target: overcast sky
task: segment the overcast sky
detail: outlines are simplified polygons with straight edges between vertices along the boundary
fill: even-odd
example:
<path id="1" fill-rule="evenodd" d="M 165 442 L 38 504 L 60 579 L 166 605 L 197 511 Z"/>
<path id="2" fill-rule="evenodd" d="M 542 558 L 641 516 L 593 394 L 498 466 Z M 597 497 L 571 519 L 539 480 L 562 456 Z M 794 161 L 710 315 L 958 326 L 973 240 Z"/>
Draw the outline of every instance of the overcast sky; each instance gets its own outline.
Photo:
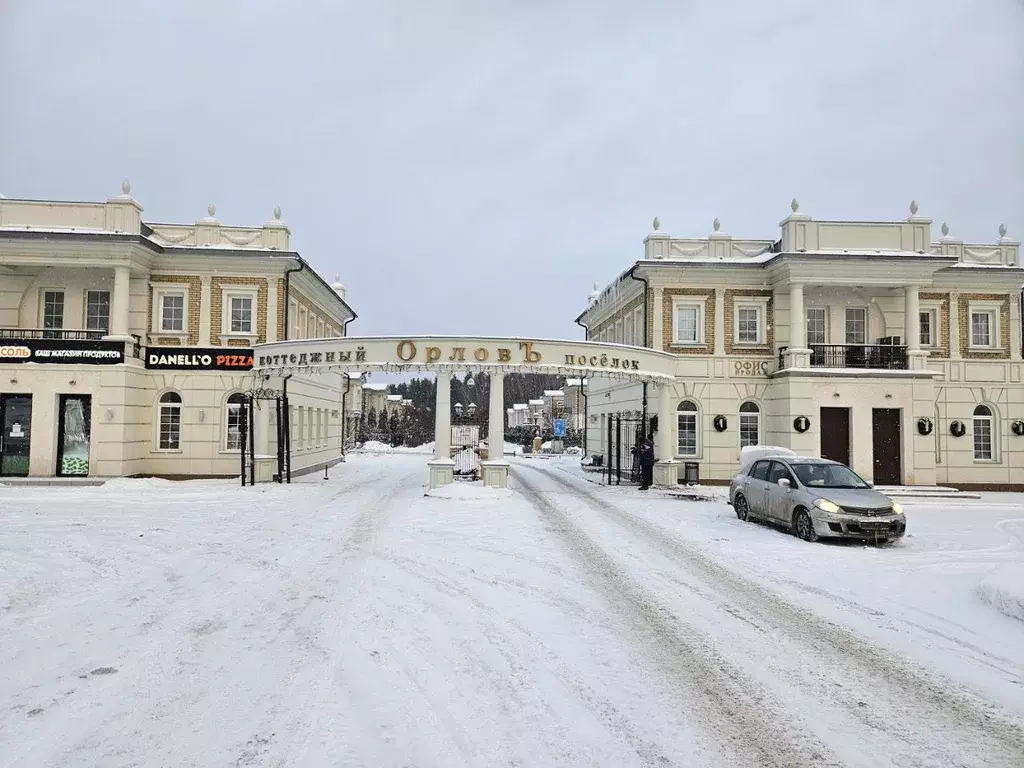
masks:
<path id="1" fill-rule="evenodd" d="M 1024 8 L 1022 0 L 705 0 L 687 2 L 366 0 L 362 2 L 0 0 L 0 192 L 10 197 L 98 200 L 115 193 L 126 176 L 149 221 L 194 222 L 212 202 L 225 224 L 262 224 L 280 204 L 297 250 L 330 280 L 339 273 L 359 318 L 351 334 L 442 333 L 580 337 L 574 324 L 594 280 L 602 286 L 639 257 L 654 214 L 673 236 L 705 236 L 717 215 L 724 231 L 738 237 L 774 237 L 794 195 L 805 213 L 822 218 L 901 219 L 915 197 L 922 211 L 966 240 L 992 242 L 1002 221 L 1018 240 L 1024 233 Z"/>

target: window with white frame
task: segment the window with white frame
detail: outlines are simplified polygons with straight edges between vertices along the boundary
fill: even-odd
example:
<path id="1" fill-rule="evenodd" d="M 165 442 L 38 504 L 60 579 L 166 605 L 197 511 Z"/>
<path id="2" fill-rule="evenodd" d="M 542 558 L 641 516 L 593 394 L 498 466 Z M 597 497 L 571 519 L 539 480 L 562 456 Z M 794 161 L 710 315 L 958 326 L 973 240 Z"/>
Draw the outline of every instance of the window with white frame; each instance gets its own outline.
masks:
<path id="1" fill-rule="evenodd" d="M 244 415 L 244 396 L 240 393 L 234 393 L 226 400 L 225 425 L 225 449 L 229 451 L 241 450 L 241 428 Z"/>
<path id="2" fill-rule="evenodd" d="M 110 291 L 95 291 L 91 290 L 86 292 L 85 328 L 88 330 L 101 331 L 105 334 L 109 333 L 110 303 Z"/>
<path id="3" fill-rule="evenodd" d="M 309 447 L 314 447 L 314 435 L 313 431 L 314 421 L 314 409 L 311 407 L 306 408 L 305 439 L 305 444 Z"/>
<path id="4" fill-rule="evenodd" d="M 65 297 L 64 291 L 54 290 L 48 290 L 43 292 L 43 302 L 42 323 L 43 329 L 62 329 L 64 324 L 64 319 Z"/>
<path id="5" fill-rule="evenodd" d="M 305 434 L 305 408 L 299 405 L 296 409 L 297 413 L 296 438 L 296 446 L 299 450 L 303 448 L 303 442 Z"/>
<path id="6" fill-rule="evenodd" d="M 767 298 L 761 299 L 747 299 L 738 300 L 734 307 L 734 339 L 737 344 L 748 344 L 753 345 L 765 343 L 765 337 L 767 305 Z"/>
<path id="7" fill-rule="evenodd" d="M 755 446 L 760 444 L 760 415 L 759 408 L 755 403 L 747 401 L 741 404 L 739 411 L 739 425 L 740 447 L 751 446 Z"/>
<path id="8" fill-rule="evenodd" d="M 994 459 L 993 444 L 993 417 L 992 410 L 984 405 L 979 405 L 974 409 L 973 420 L 973 439 L 974 459 L 978 461 L 990 461 Z"/>
<path id="9" fill-rule="evenodd" d="M 928 348 L 938 347 L 940 342 L 938 332 L 938 312 L 937 308 L 927 308 L 919 311 L 919 343 L 921 347 Z"/>
<path id="10" fill-rule="evenodd" d="M 157 325 L 160 332 L 180 333 L 184 332 L 184 325 L 186 296 L 184 292 L 172 291 L 165 291 L 160 293 L 159 308 L 159 321 Z"/>
<path id="11" fill-rule="evenodd" d="M 845 311 L 845 344 L 866 344 L 867 336 L 867 309 L 863 307 L 847 307 Z"/>
<path id="12" fill-rule="evenodd" d="M 615 329 L 615 343 L 623 343 L 624 323 L 622 319 L 616 320 Z"/>
<path id="13" fill-rule="evenodd" d="M 306 338 L 316 338 L 316 316 L 311 311 L 307 317 Z"/>
<path id="14" fill-rule="evenodd" d="M 674 338 L 675 344 L 702 344 L 704 340 L 704 306 L 702 302 L 678 301 L 674 303 L 673 312 Z"/>
<path id="15" fill-rule="evenodd" d="M 634 335 L 634 318 L 631 312 L 624 317 L 624 343 L 631 345 L 635 345 L 636 343 Z"/>
<path id="16" fill-rule="evenodd" d="M 806 309 L 806 344 L 822 345 L 827 344 L 828 333 L 827 328 L 828 323 L 827 316 L 827 309 L 824 307 L 810 307 Z"/>
<path id="17" fill-rule="evenodd" d="M 643 312 L 641 308 L 637 308 L 633 314 L 633 320 L 635 344 L 637 346 L 643 346 L 645 343 L 645 332 Z"/>
<path id="18" fill-rule="evenodd" d="M 971 304 L 969 310 L 970 325 L 969 330 L 969 343 L 970 347 L 994 349 L 1000 346 L 999 321 L 999 305 Z"/>
<path id="19" fill-rule="evenodd" d="M 253 297 L 248 295 L 233 295 L 229 296 L 230 318 L 229 333 L 252 333 L 253 325 Z"/>
<path id="20" fill-rule="evenodd" d="M 157 444 L 159 450 L 175 451 L 180 450 L 181 428 L 181 418 L 182 398 L 177 392 L 169 391 L 160 396 L 158 405 Z"/>
<path id="21" fill-rule="evenodd" d="M 318 318 L 317 323 L 317 338 L 325 338 L 325 323 L 323 319 Z"/>
<path id="22" fill-rule="evenodd" d="M 678 429 L 678 456 L 697 456 L 699 448 L 699 412 L 696 404 L 688 400 L 684 400 L 679 404 L 677 413 Z"/>

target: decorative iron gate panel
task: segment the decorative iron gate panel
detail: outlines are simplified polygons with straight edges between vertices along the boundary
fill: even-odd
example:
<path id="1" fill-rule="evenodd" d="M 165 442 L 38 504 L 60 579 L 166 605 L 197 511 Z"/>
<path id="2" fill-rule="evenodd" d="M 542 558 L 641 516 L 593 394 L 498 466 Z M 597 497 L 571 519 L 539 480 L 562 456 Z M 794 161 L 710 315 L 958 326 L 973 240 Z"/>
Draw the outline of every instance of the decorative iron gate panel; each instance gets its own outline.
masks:
<path id="1" fill-rule="evenodd" d="M 649 435 L 649 422 L 641 418 L 608 415 L 607 469 L 606 470 L 607 484 L 639 484 L 641 477 L 637 446 L 644 437 Z"/>

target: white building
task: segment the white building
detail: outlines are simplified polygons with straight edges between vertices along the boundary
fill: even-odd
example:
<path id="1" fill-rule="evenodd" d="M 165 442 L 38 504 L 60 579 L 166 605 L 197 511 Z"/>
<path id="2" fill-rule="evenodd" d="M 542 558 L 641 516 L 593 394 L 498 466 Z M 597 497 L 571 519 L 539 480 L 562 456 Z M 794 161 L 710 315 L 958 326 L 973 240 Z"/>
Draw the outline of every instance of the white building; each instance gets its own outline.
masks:
<path id="1" fill-rule="evenodd" d="M 334 463 L 340 455 L 341 375 L 259 381 L 251 373 L 254 345 L 287 339 L 342 337 L 355 314 L 345 301 L 341 282 L 329 286 L 289 245 L 290 232 L 277 211 L 265 225 L 252 227 L 226 226 L 216 219 L 214 206 L 194 224 L 143 223 L 142 208 L 125 181 L 120 195 L 98 202 L 79 202 L 0 199 L 0 432 L 0 475 L 61 475 L 198 477 L 238 475 L 242 393 L 287 387 L 292 411 L 291 438 L 293 475 Z M 277 469 L 276 409 L 274 401 L 260 400 L 254 412 L 258 478 L 267 480 Z"/>
<path id="2" fill-rule="evenodd" d="M 643 255 L 603 291 L 595 291 L 580 318 L 591 340 L 649 347 L 677 354 L 674 423 L 657 425 L 672 430 L 671 444 L 682 473 L 686 462 L 697 462 L 702 480 L 725 481 L 737 470 L 740 447 L 751 443 L 774 444 L 843 461 L 876 484 L 947 484 L 962 487 L 1024 488 L 1024 387 L 1021 348 L 1021 292 L 1024 281 L 1019 245 L 1001 225 L 996 242 L 965 245 L 943 225 L 940 239 L 932 241 L 931 220 L 919 214 L 915 203 L 907 220 L 883 222 L 824 221 L 802 214 L 795 200 L 777 238 L 735 239 L 721 231 L 717 219 L 709 237 L 677 239 L 655 228 L 645 239 Z M 590 377 L 588 451 L 599 454 L 605 449 L 607 414 L 643 412 L 643 387 L 595 377 Z"/>
<path id="3" fill-rule="evenodd" d="M 520 427 L 529 424 L 529 408 L 528 404 L 522 403 L 515 403 L 512 407 L 507 409 L 507 427 L 510 428 Z"/>

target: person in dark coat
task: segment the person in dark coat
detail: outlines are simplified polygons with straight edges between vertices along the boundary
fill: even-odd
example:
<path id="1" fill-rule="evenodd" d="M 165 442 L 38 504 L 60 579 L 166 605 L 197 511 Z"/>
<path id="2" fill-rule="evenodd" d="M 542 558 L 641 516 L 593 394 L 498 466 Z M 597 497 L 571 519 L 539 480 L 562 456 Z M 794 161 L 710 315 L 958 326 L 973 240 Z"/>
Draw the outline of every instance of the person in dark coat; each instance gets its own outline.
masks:
<path id="1" fill-rule="evenodd" d="M 650 440 L 645 439 L 642 443 L 639 450 L 639 455 L 641 474 L 641 479 L 640 490 L 645 491 L 653 484 L 653 467 L 655 460 L 654 450 L 653 445 Z"/>

